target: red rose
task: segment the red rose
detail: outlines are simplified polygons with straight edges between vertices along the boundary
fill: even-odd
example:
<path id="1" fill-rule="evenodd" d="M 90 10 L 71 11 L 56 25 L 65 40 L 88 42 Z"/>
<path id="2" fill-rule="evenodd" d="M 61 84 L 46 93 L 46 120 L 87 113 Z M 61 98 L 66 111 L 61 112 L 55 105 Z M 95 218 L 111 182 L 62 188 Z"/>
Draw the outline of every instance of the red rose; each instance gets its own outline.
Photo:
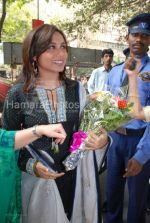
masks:
<path id="1" fill-rule="evenodd" d="M 127 108 L 127 101 L 125 100 L 118 100 L 118 107 L 119 109 L 123 109 Z"/>

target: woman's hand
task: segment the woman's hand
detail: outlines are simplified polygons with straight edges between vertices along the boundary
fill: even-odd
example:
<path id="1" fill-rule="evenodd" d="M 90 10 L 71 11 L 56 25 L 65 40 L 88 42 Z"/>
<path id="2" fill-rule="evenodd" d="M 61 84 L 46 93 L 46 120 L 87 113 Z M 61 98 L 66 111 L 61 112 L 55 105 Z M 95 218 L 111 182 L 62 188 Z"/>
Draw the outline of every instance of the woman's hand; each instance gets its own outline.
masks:
<path id="1" fill-rule="evenodd" d="M 135 58 L 129 57 L 126 61 L 124 65 L 124 68 L 129 77 L 137 77 L 137 75 L 141 66 L 141 61 L 139 59 Z"/>
<path id="2" fill-rule="evenodd" d="M 66 137 L 66 133 L 62 125 L 63 124 L 49 124 L 47 125 L 41 125 L 37 126 L 36 130 L 38 134 L 42 136 L 43 135 L 47 136 L 48 137 L 56 138 L 55 143 L 58 144 L 58 143 L 62 144 L 64 141 Z"/>
<path id="3" fill-rule="evenodd" d="M 35 167 L 35 171 L 36 175 L 40 175 L 38 176 L 44 179 L 52 179 L 54 180 L 64 175 L 63 171 L 62 173 L 50 172 L 49 172 L 47 167 L 45 167 L 42 163 L 38 162 L 37 162 Z"/>
<path id="4" fill-rule="evenodd" d="M 18 131 L 17 132 L 15 136 L 15 148 L 17 149 L 21 148 L 26 145 L 36 140 L 44 135 L 48 137 L 55 138 L 55 143 L 58 144 L 60 143 L 61 144 L 63 143 L 66 137 L 66 133 L 62 125 L 63 124 L 49 124 L 47 125 L 42 125 L 36 126 L 26 129 L 25 129 Z"/>
<path id="5" fill-rule="evenodd" d="M 103 147 L 107 145 L 108 141 L 108 135 L 106 130 L 102 128 L 100 130 L 100 135 L 98 136 L 95 134 L 90 130 L 88 132 L 88 136 L 85 140 L 85 143 L 86 149 L 90 150 L 103 149 Z"/>

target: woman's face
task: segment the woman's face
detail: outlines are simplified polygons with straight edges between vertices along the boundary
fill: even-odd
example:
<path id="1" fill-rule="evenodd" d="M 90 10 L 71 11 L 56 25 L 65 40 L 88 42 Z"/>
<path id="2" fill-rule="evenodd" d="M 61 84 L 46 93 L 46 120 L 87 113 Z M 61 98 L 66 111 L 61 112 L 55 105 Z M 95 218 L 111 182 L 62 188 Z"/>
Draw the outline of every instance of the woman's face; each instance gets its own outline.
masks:
<path id="1" fill-rule="evenodd" d="M 42 72 L 46 72 L 57 73 L 62 72 L 66 63 L 68 55 L 67 50 L 67 46 L 63 37 L 59 32 L 55 32 L 52 37 L 52 41 L 50 43 L 48 48 L 45 52 L 41 54 L 38 60 L 38 62 L 39 74 L 42 75 Z"/>

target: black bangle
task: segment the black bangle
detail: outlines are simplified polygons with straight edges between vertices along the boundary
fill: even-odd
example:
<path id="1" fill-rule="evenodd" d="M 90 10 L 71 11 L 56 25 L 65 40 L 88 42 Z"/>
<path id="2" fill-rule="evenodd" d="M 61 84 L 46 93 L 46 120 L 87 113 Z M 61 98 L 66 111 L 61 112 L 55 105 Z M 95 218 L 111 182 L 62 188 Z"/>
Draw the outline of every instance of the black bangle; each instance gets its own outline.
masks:
<path id="1" fill-rule="evenodd" d="M 41 138 L 42 136 L 38 134 L 36 129 L 37 127 L 37 126 L 36 124 L 33 128 L 32 132 L 34 136 L 35 135 L 37 138 Z"/>

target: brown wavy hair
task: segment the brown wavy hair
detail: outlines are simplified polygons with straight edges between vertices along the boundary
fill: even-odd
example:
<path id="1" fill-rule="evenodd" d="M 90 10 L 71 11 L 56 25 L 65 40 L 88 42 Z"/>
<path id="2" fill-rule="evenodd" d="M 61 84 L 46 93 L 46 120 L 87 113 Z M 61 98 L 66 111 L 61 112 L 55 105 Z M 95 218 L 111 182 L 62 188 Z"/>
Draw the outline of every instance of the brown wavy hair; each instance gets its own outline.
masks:
<path id="1" fill-rule="evenodd" d="M 47 50 L 52 39 L 52 37 L 55 32 L 59 32 L 63 37 L 67 46 L 67 53 L 68 51 L 68 46 L 66 38 L 64 33 L 54 25 L 46 24 L 43 25 L 31 31 L 30 31 L 24 40 L 22 48 L 22 59 L 23 65 L 21 75 L 19 78 L 19 81 L 23 81 L 24 83 L 24 91 L 27 92 L 34 87 L 35 87 L 35 82 L 39 75 L 38 72 L 35 72 L 34 65 L 33 57 L 39 58 L 41 54 Z M 58 74 L 60 74 L 59 76 L 60 80 L 68 81 L 67 80 L 65 72 L 65 67 L 63 71 Z"/>

